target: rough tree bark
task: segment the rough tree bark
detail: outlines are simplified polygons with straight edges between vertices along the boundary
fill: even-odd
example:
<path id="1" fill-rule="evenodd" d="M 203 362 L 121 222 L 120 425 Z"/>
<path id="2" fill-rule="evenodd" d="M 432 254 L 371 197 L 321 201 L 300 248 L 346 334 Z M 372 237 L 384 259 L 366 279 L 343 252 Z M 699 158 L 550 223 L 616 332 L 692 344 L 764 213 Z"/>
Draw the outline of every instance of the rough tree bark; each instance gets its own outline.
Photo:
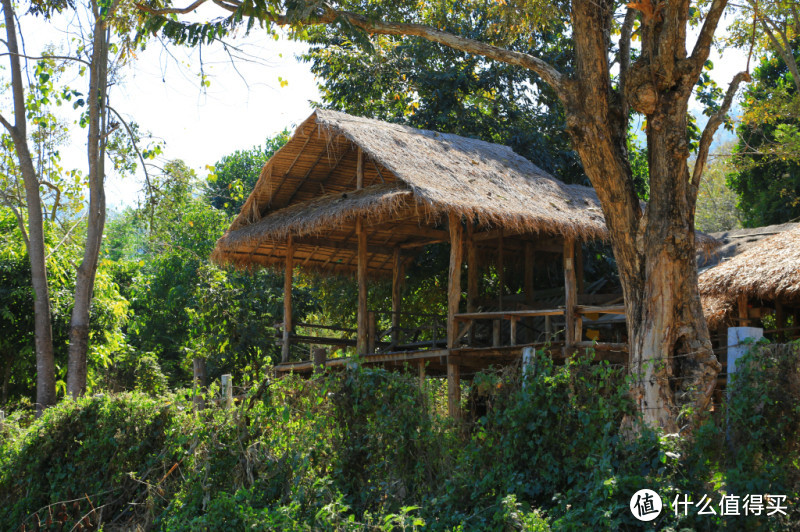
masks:
<path id="1" fill-rule="evenodd" d="M 95 22 L 90 66 L 89 109 L 88 137 L 87 148 L 90 194 L 87 219 L 87 233 L 82 261 L 77 270 L 74 299 L 69 336 L 67 391 L 72 397 L 78 397 L 85 392 L 87 380 L 87 360 L 91 303 L 106 215 L 104 183 L 105 173 L 104 169 L 107 122 L 108 57 L 110 32 L 108 21 L 119 2 L 113 2 L 104 16 L 101 12 L 101 7 L 95 2 L 91 2 Z"/>
<path id="2" fill-rule="evenodd" d="M 16 19 L 11 0 L 2 0 L 7 39 L 6 43 L 10 64 L 14 119 L 13 125 L 0 113 L 0 121 L 10 134 L 19 161 L 25 189 L 28 217 L 28 251 L 31 267 L 34 303 L 35 342 L 37 381 L 36 391 L 37 415 L 56 401 L 55 374 L 49 294 L 44 244 L 44 226 L 39 184 L 28 143 L 25 98 L 16 29 Z"/>
<path id="3" fill-rule="evenodd" d="M 532 70 L 554 89 L 565 109 L 569 134 L 602 205 L 624 293 L 629 334 L 630 370 L 635 377 L 634 396 L 645 421 L 674 433 L 707 410 L 720 366 L 713 353 L 697 290 L 695 255 L 694 214 L 698 186 L 712 137 L 727 111 L 739 83 L 749 76 L 740 73 L 731 84 L 723 106 L 704 131 L 693 176 L 689 176 L 687 130 L 688 101 L 710 51 L 711 41 L 728 0 L 712 0 L 691 55 L 687 51 L 687 31 L 690 0 L 642 1 L 630 4 L 623 23 L 617 61 L 620 67 L 619 84 L 611 77 L 612 27 L 617 3 L 607 0 L 571 0 L 571 15 L 575 49 L 573 75 L 565 76 L 540 58 L 454 35 L 424 25 L 381 21 L 325 6 L 301 21 L 306 24 L 332 24 L 340 21 L 373 34 L 416 36 L 462 51 Z M 626 142 L 630 109 L 646 116 L 651 198 L 643 212 L 634 189 Z M 208 0 L 199 0 L 184 8 L 157 8 L 137 3 L 139 9 L 158 16 L 190 12 Z M 244 16 L 252 14 L 282 25 L 300 22 L 297 12 L 283 14 L 255 13 L 245 8 Z M 631 35 L 636 18 L 640 23 L 641 50 L 638 59 L 631 65 Z M 235 12 L 241 5 L 238 0 L 213 0 L 218 6 Z"/>

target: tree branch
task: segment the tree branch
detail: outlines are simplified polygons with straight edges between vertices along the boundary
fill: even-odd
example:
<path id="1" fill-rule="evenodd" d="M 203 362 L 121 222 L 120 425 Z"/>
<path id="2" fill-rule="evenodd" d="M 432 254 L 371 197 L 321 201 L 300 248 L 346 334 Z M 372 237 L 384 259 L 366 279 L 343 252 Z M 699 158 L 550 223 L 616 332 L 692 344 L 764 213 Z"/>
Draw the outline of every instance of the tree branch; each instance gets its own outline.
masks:
<path id="1" fill-rule="evenodd" d="M 691 56 L 691 60 L 693 64 L 693 71 L 699 75 L 708 56 L 719 21 L 727 5 L 727 0 L 713 0 L 705 19 Z"/>
<path id="2" fill-rule="evenodd" d="M 19 53 L 13 54 L 9 52 L 4 53 L 0 53 L 0 57 L 5 56 L 15 55 L 26 59 L 35 60 L 40 60 L 55 59 L 78 62 L 82 63 L 88 66 L 92 65 L 87 61 L 79 58 L 68 56 L 51 55 L 39 56 L 30 56 L 23 53 Z"/>
<path id="3" fill-rule="evenodd" d="M 1 124 L 8 130 L 9 134 L 14 135 L 14 126 L 9 122 L 7 120 L 1 113 L 0 115 L 0 124 Z"/>
<path id="4" fill-rule="evenodd" d="M 135 136 L 130 126 L 120 114 L 118 111 L 109 105 L 105 106 L 116 115 L 123 125 L 128 133 L 132 144 L 142 165 L 148 190 L 148 193 L 152 193 L 152 187 L 148 172 L 146 163 L 138 147 Z"/>
<path id="5" fill-rule="evenodd" d="M 700 140 L 697 158 L 693 170 L 691 192 L 696 194 L 708 157 L 708 153 L 715 133 L 727 114 L 740 84 L 743 81 L 749 82 L 751 79 L 749 72 L 744 71 L 736 74 L 728 88 L 727 92 L 719 110 L 711 117 L 705 127 Z"/>
<path id="6" fill-rule="evenodd" d="M 623 114 L 627 117 L 629 109 L 628 100 L 624 97 L 628 71 L 630 67 L 631 57 L 631 42 L 633 27 L 636 17 L 636 13 L 634 9 L 629 8 L 626 13 L 621 29 L 619 45 L 619 53 L 618 62 L 620 66 L 619 83 L 619 92 L 623 108 Z"/>
<path id="7" fill-rule="evenodd" d="M 771 28 L 769 19 L 765 18 L 761 19 L 762 25 L 768 37 L 777 51 L 781 56 L 792 74 L 796 89 L 800 94 L 800 74 L 797 63 L 792 52 L 791 47 L 786 36 L 785 32 L 781 32 L 779 28 Z M 783 46 L 773 32 L 778 30 L 784 43 Z"/>
<path id="8" fill-rule="evenodd" d="M 332 24 L 341 21 L 358 28 L 369 34 L 375 34 L 401 36 L 416 36 L 457 50 L 528 69 L 539 75 L 546 83 L 552 87 L 563 101 L 567 95 L 564 76 L 551 65 L 541 59 L 529 54 L 509 50 L 472 39 L 459 36 L 422 24 L 375 21 L 354 13 L 336 10 L 327 7 L 317 16 L 312 16 L 300 20 L 284 14 L 272 14 L 268 12 L 254 14 L 278 25 L 291 25 L 301 23 L 307 25 Z M 184 8 L 155 9 L 139 3 L 135 4 L 138 9 L 154 15 L 172 14 L 191 11 L 198 1 Z M 214 0 L 214 3 L 227 10 L 233 12 L 239 9 L 241 3 L 237 0 Z M 246 11 L 243 15 L 251 15 Z"/>

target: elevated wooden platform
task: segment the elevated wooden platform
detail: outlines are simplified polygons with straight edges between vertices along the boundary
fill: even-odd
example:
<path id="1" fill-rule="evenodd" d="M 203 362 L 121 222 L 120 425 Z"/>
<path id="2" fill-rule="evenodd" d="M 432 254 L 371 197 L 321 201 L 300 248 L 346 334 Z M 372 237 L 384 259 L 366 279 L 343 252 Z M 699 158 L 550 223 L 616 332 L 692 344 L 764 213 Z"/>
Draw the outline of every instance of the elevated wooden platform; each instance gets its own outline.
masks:
<path id="1" fill-rule="evenodd" d="M 562 360 L 570 353 L 591 348 L 595 350 L 595 360 L 605 360 L 617 364 L 627 364 L 627 344 L 584 342 L 577 343 L 568 353 L 563 342 L 522 344 L 513 346 L 475 348 L 469 347 L 454 349 L 436 349 L 390 353 L 369 354 L 359 357 L 344 357 L 328 359 L 324 363 L 324 368 L 335 369 L 345 369 L 348 365 L 358 363 L 368 366 L 381 366 L 389 369 L 419 366 L 423 366 L 426 375 L 443 376 L 447 375 L 447 365 L 449 364 L 472 370 L 471 373 L 487 369 L 492 366 L 512 365 L 521 359 L 524 348 L 545 349 L 554 359 Z M 295 373 L 309 376 L 314 370 L 314 362 L 310 360 L 280 363 L 274 368 L 278 374 Z"/>

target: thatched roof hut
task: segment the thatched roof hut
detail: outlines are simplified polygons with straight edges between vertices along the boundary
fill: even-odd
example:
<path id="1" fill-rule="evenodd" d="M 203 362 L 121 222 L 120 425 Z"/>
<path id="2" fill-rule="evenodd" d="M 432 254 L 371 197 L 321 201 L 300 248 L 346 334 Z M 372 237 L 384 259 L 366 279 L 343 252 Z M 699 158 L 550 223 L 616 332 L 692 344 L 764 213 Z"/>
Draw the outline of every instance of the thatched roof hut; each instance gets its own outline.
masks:
<path id="1" fill-rule="evenodd" d="M 288 236 L 293 236 L 295 263 L 304 268 L 349 272 L 355 269 L 356 238 L 353 228 L 355 219 L 363 216 L 371 229 L 369 273 L 391 273 L 390 257 L 392 248 L 412 249 L 431 242 L 447 241 L 446 231 L 435 231 L 436 223 L 452 212 L 475 219 L 486 228 L 501 228 L 509 234 L 532 233 L 544 236 L 567 236 L 583 240 L 606 237 L 606 229 L 598 199 L 592 188 L 562 183 L 507 147 L 449 134 L 445 134 L 319 109 L 299 126 L 292 139 L 267 162 L 251 195 L 226 234 L 218 241 L 213 257 L 216 262 L 243 266 L 283 264 Z M 360 150 L 363 154 L 363 187 L 357 190 L 356 179 Z"/>
<path id="2" fill-rule="evenodd" d="M 699 287 L 703 302 L 705 315 L 711 328 L 715 328 L 730 317 L 739 299 L 768 301 L 800 307 L 800 225 L 794 225 L 791 229 L 775 232 L 766 227 L 756 233 L 775 233 L 745 248 L 741 253 L 702 273 L 699 278 Z M 747 319 L 748 315 L 743 315 L 743 319 Z"/>
<path id="3" fill-rule="evenodd" d="M 256 265 L 283 266 L 290 236 L 293 240 L 294 263 L 302 268 L 336 272 L 354 272 L 356 265 L 355 219 L 364 218 L 370 230 L 370 252 L 368 268 L 370 275 L 391 273 L 391 251 L 398 247 L 407 252 L 429 243 L 448 240 L 446 231 L 437 230 L 437 223 L 452 213 L 475 220 L 483 230 L 501 229 L 508 235 L 521 234 L 582 240 L 606 239 L 607 231 L 598 198 L 592 188 L 560 182 L 508 147 L 478 140 L 359 117 L 328 110 L 317 110 L 298 127 L 292 139 L 267 162 L 255 187 L 235 221 L 218 242 L 212 258 L 217 262 L 245 267 Z M 714 240 L 698 234 L 698 245 L 708 247 Z M 357 187 L 358 161 L 362 161 L 363 184 Z"/>
<path id="4" fill-rule="evenodd" d="M 708 235 L 719 242 L 719 246 L 710 253 L 702 253 L 698 255 L 698 266 L 700 271 L 704 271 L 736 256 L 759 243 L 763 239 L 796 227 L 800 224 L 794 223 L 781 224 L 751 228 L 743 228 L 713 233 Z"/>

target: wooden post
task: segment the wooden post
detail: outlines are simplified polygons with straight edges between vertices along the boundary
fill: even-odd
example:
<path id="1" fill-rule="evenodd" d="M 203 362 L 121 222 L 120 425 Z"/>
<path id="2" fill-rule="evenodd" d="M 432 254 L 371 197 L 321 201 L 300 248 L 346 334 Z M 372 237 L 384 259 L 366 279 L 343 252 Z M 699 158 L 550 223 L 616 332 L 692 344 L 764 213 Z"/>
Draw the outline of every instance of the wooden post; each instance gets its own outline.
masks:
<path id="1" fill-rule="evenodd" d="M 2 410 L 0 410 L 0 430 L 1 432 L 4 428 L 5 412 Z"/>
<path id="2" fill-rule="evenodd" d="M 571 238 L 566 238 L 564 242 L 563 253 L 563 264 L 565 283 L 565 345 L 568 350 L 580 339 L 576 337 L 576 312 L 577 299 L 576 284 L 574 264 L 574 257 L 575 241 Z"/>
<path id="3" fill-rule="evenodd" d="M 356 187 L 358 189 L 363 189 L 364 175 L 363 169 L 364 163 L 363 152 L 361 147 L 357 147 L 357 164 Z"/>
<path id="4" fill-rule="evenodd" d="M 498 280 L 498 310 L 503 310 L 504 282 L 504 233 L 502 227 L 499 231 L 498 242 L 497 274 Z"/>
<path id="5" fill-rule="evenodd" d="M 205 401 L 202 395 L 206 386 L 206 368 L 205 359 L 197 357 L 193 359 L 193 377 L 194 389 L 193 402 L 195 410 L 202 410 L 205 405 Z"/>
<path id="6" fill-rule="evenodd" d="M 374 311 L 368 311 L 368 341 L 367 348 L 369 354 L 374 354 L 376 346 L 376 315 Z"/>
<path id="7" fill-rule="evenodd" d="M 358 242 L 357 259 L 358 306 L 357 316 L 357 355 L 365 355 L 368 350 L 368 333 L 369 326 L 368 322 L 367 301 L 368 290 L 367 283 L 367 243 L 366 232 L 363 226 L 363 219 L 359 218 L 356 221 L 356 229 Z"/>
<path id="8" fill-rule="evenodd" d="M 293 238 L 290 234 L 287 239 L 287 251 L 285 265 L 284 288 L 284 318 L 282 344 L 282 362 L 288 362 L 289 357 L 290 337 L 293 328 L 292 319 L 292 292 L 293 270 L 293 261 L 294 245 Z"/>
<path id="9" fill-rule="evenodd" d="M 447 344 L 450 349 L 454 348 L 455 338 L 458 332 L 454 317 L 459 311 L 459 307 L 461 295 L 461 270 L 463 254 L 463 234 L 460 216 L 450 213 L 449 218 L 450 244 L 450 260 L 448 282 L 448 301 Z"/>
<path id="10" fill-rule="evenodd" d="M 325 367 L 327 356 L 327 350 L 323 348 L 316 347 L 312 349 L 313 369 L 314 373 L 319 373 L 323 372 Z"/>
<path id="11" fill-rule="evenodd" d="M 392 329 L 391 338 L 392 348 L 396 348 L 400 340 L 399 332 L 400 322 L 400 315 L 402 303 L 402 298 L 401 289 L 403 278 L 401 256 L 399 247 L 395 247 L 393 255 L 392 301 Z"/>
<path id="12" fill-rule="evenodd" d="M 787 336 L 783 330 L 786 326 L 786 314 L 784 304 L 776 300 L 775 305 L 775 314 L 776 328 L 778 331 L 776 335 L 777 338 L 782 340 Z"/>
<path id="13" fill-rule="evenodd" d="M 500 347 L 501 320 L 497 319 L 492 321 L 492 343 L 493 347 Z"/>
<path id="14" fill-rule="evenodd" d="M 461 294 L 461 270 L 463 254 L 463 234 L 460 216 L 450 213 L 449 218 L 450 246 L 450 260 L 448 282 L 448 306 L 447 339 L 448 350 L 452 350 L 455 346 L 455 339 L 458 332 L 454 316 L 458 313 Z M 458 365 L 451 363 L 448 356 L 447 368 L 448 382 L 448 413 L 455 418 L 460 417 L 460 369 Z"/>
<path id="15" fill-rule="evenodd" d="M 233 402 L 232 377 L 230 374 L 225 374 L 221 376 L 221 382 L 222 402 L 225 409 L 232 407 Z"/>
<path id="16" fill-rule="evenodd" d="M 748 309 L 748 298 L 746 294 L 743 293 L 737 296 L 738 315 L 740 319 L 739 324 L 740 327 L 747 327 L 750 323 Z"/>
<path id="17" fill-rule="evenodd" d="M 584 265 L 582 248 L 582 244 L 580 241 L 576 241 L 575 246 L 575 267 L 577 287 L 577 293 L 580 295 L 584 293 L 585 280 L 584 279 Z"/>
<path id="18" fill-rule="evenodd" d="M 516 341 L 517 325 L 518 319 L 513 317 L 510 320 L 510 344 L 508 344 L 512 346 L 516 345 Z"/>
<path id="19" fill-rule="evenodd" d="M 534 305 L 534 285 L 535 263 L 535 254 L 534 247 L 532 242 L 525 242 L 524 273 L 524 292 L 526 305 L 532 309 Z M 533 327 L 534 318 L 527 318 L 525 322 L 527 325 L 526 341 L 530 342 L 534 341 L 535 335 Z"/>
<path id="20" fill-rule="evenodd" d="M 478 284 L 479 280 L 479 269 L 477 249 L 474 240 L 474 229 L 472 220 L 468 220 L 466 226 L 467 282 L 467 312 L 477 312 L 477 300 L 479 288 Z M 474 345 L 475 327 L 474 323 L 469 332 L 469 337 L 468 341 L 469 345 Z"/>
<path id="21" fill-rule="evenodd" d="M 424 360 L 418 360 L 418 371 L 419 383 L 420 389 L 424 389 L 425 382 L 426 376 L 426 369 Z"/>
<path id="22" fill-rule="evenodd" d="M 366 354 L 368 350 L 368 329 L 367 300 L 368 292 L 366 276 L 367 276 L 367 236 L 363 224 L 363 219 L 359 217 L 356 221 L 356 229 L 358 245 L 357 250 L 357 272 L 358 294 L 357 329 L 357 354 L 362 355 Z M 363 165 L 363 150 L 358 146 L 357 157 L 357 173 L 356 177 L 357 189 L 362 189 L 364 180 Z"/>

